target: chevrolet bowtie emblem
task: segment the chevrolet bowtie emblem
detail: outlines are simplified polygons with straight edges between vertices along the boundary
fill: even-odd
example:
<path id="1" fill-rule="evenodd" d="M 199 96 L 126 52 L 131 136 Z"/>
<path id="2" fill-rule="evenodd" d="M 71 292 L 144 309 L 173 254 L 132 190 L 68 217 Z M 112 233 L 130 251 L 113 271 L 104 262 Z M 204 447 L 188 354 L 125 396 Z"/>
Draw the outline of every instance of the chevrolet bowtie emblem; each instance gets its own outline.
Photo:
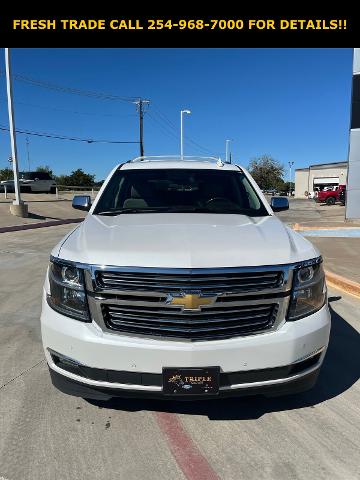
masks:
<path id="1" fill-rule="evenodd" d="M 184 310 L 200 311 L 201 307 L 214 304 L 216 300 L 217 296 L 202 296 L 198 293 L 193 293 L 189 294 L 182 294 L 178 296 L 172 295 L 173 294 L 168 294 L 167 298 L 165 303 L 170 305 L 179 306 L 183 307 L 183 311 Z"/>

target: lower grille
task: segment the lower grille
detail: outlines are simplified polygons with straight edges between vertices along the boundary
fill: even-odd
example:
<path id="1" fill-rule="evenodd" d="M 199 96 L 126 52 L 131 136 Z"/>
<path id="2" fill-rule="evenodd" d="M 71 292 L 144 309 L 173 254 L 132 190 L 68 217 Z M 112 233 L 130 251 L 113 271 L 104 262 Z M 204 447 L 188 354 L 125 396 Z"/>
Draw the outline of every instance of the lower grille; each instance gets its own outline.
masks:
<path id="1" fill-rule="evenodd" d="M 103 317 L 106 325 L 109 329 L 127 333 L 133 333 L 141 335 L 184 338 L 191 340 L 205 340 L 231 337 L 257 333 L 271 328 L 276 318 L 278 308 L 278 304 L 261 304 L 237 306 L 203 308 L 200 312 L 185 312 L 178 308 L 138 306 L 103 304 L 102 309 Z"/>

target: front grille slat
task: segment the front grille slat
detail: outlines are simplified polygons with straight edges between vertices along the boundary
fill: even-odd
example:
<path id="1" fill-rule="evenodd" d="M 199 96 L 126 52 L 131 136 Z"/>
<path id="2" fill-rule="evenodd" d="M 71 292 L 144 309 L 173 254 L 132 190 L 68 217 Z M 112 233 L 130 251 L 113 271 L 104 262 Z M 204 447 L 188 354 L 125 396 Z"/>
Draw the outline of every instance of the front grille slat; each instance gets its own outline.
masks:
<path id="1" fill-rule="evenodd" d="M 231 307 L 219 307 L 205 308 L 199 311 L 189 313 L 187 312 L 182 312 L 180 307 L 151 307 L 137 306 L 135 305 L 130 307 L 127 305 L 111 305 L 112 310 L 115 314 L 117 311 L 121 313 L 138 315 L 141 314 L 149 314 L 153 316 L 161 317 L 162 315 L 171 316 L 175 316 L 179 314 L 182 318 L 187 316 L 196 317 L 202 317 L 206 318 L 216 316 L 225 316 L 229 314 L 244 313 L 251 312 L 252 314 L 263 311 L 268 312 L 270 308 L 269 305 L 243 306 L 239 313 L 239 308 Z"/>
<path id="2" fill-rule="evenodd" d="M 124 314 L 116 312 L 112 312 L 108 315 L 110 315 L 112 321 L 114 322 L 118 319 L 141 321 L 145 321 L 158 323 L 159 319 L 167 323 L 173 323 L 196 324 L 207 323 L 212 324 L 220 322 L 243 321 L 250 319 L 254 322 L 256 319 L 263 318 L 267 321 L 269 315 L 260 314 L 256 315 L 238 316 L 234 315 L 229 318 L 225 316 L 218 318 L 202 318 L 187 316 L 183 315 L 182 317 L 178 316 L 175 318 L 170 318 L 170 316 L 164 316 L 155 318 L 148 316 L 146 317 L 138 315 L 132 315 Z"/>
<path id="3" fill-rule="evenodd" d="M 180 313 L 169 315 L 165 313 L 151 312 L 152 311 L 141 312 L 134 310 L 130 313 L 122 310 L 116 305 L 105 304 L 102 307 L 104 319 L 107 326 L 112 330 L 116 330 L 127 333 L 136 333 L 146 335 L 157 335 L 182 338 L 197 339 L 201 339 L 229 337 L 251 333 L 254 331 L 262 331 L 272 327 L 276 316 L 277 308 L 276 304 L 262 306 L 256 305 L 253 306 L 253 311 L 249 305 L 231 312 L 225 311 L 214 316 L 207 316 L 206 312 L 201 312 L 198 314 L 186 314 Z"/>
<path id="4" fill-rule="evenodd" d="M 155 327 L 153 326 L 149 326 L 146 321 L 142 322 L 128 322 L 122 321 L 117 324 L 123 327 L 129 327 L 141 330 L 145 328 L 148 328 L 155 331 L 168 332 L 177 332 L 181 334 L 191 333 L 196 334 L 200 334 L 203 332 L 212 332 L 222 330 L 239 329 L 238 325 L 223 325 L 202 327 L 190 328 L 189 326 L 169 325 L 163 325 Z M 249 322 L 241 326 L 243 327 L 255 327 L 259 325 L 265 325 L 266 321 L 261 322 L 254 322 L 256 323 Z"/>
<path id="5" fill-rule="evenodd" d="M 96 271 L 96 285 L 102 289 L 139 290 L 144 291 L 166 291 L 198 289 L 204 292 L 218 290 L 229 292 L 230 291 L 236 292 L 258 290 L 277 288 L 281 284 L 282 278 L 282 272 L 250 272 L 241 274 L 205 275 L 195 275 L 177 274 L 167 275 L 147 274 L 116 272 L 110 272 Z"/>
<path id="6" fill-rule="evenodd" d="M 282 300 L 273 297 L 284 289 L 284 270 L 267 270 L 262 271 L 248 269 L 243 271 L 224 269 L 205 270 L 201 273 L 189 270 L 177 273 L 145 272 L 140 271 L 98 270 L 94 272 L 94 290 L 100 294 L 94 298 L 98 305 L 106 328 L 114 332 L 148 336 L 171 337 L 196 341 L 229 338 L 265 332 L 274 326 Z M 213 303 L 201 305 L 198 309 L 185 309 L 180 302 L 171 304 L 173 298 L 195 293 L 199 298 L 205 294 L 215 297 Z"/>

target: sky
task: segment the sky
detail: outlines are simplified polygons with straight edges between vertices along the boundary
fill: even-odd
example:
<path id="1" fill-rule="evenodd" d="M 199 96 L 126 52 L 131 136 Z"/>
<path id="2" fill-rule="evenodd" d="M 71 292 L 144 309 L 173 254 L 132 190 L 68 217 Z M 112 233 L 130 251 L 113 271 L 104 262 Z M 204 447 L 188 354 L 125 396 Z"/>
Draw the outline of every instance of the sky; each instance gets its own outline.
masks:
<path id="1" fill-rule="evenodd" d="M 144 146 L 146 155 L 178 155 L 180 151 L 180 109 L 191 109 L 191 114 L 184 117 L 185 155 L 205 155 L 225 156 L 225 140 L 230 138 L 232 160 L 246 167 L 252 158 L 265 154 L 270 155 L 285 165 L 288 179 L 288 162 L 293 160 L 295 169 L 312 164 L 347 160 L 352 71 L 352 49 L 124 49 L 11 49 L 12 71 L 14 75 L 27 77 L 42 83 L 80 90 L 80 95 L 44 87 L 13 79 L 16 129 L 97 140 L 139 142 L 138 114 L 131 97 L 141 97 L 151 101 L 144 117 Z M 31 171 L 40 165 L 49 165 L 56 175 L 67 174 L 78 168 L 95 175 L 97 180 L 102 180 L 115 165 L 139 155 L 139 144 L 88 143 L 17 134 L 19 170 L 29 170 L 26 137 L 29 141 L 28 148 Z M 0 126 L 9 127 L 8 119 L 5 76 L 0 75 Z M 8 131 L 0 131 L 0 169 L 9 166 L 10 142 Z M 123 98 L 101 99 L 86 95 L 84 91 L 99 92 Z M 3 52 L 0 59 L 0 69 L 4 73 L 5 65 Z"/>

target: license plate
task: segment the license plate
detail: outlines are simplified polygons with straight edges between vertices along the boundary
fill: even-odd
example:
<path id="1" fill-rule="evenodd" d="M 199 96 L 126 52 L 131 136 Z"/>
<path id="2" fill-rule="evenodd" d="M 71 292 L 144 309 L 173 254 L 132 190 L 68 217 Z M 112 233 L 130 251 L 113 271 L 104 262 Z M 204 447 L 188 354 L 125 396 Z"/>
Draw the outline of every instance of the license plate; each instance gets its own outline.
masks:
<path id="1" fill-rule="evenodd" d="M 203 368 L 163 368 L 163 393 L 166 395 L 211 395 L 218 394 L 219 390 L 219 385 L 220 367 L 205 367 Z"/>

